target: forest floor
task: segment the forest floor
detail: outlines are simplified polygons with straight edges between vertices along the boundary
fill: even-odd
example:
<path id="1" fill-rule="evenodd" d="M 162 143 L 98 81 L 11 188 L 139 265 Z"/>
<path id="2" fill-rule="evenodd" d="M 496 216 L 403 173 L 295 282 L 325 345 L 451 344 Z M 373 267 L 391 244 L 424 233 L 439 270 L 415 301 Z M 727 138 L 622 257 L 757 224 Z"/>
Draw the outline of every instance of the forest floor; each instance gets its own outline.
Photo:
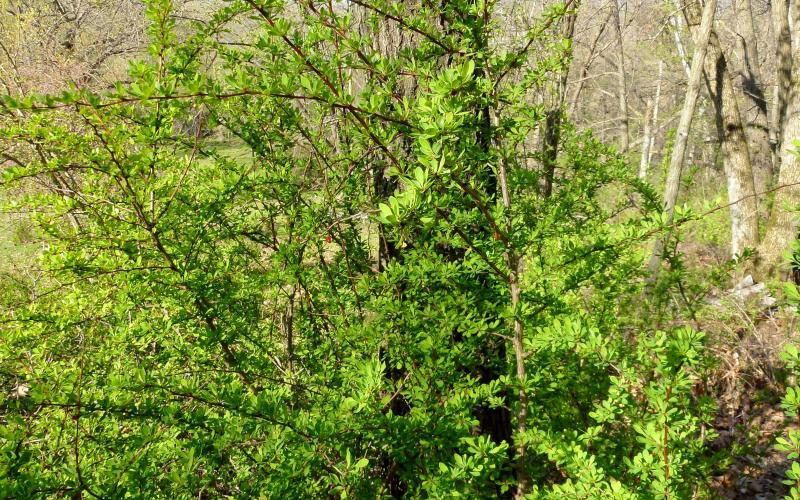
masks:
<path id="1" fill-rule="evenodd" d="M 770 296 L 766 289 L 758 287 L 762 291 L 744 301 L 734 300 L 725 301 L 717 320 L 711 320 L 700 326 L 717 333 L 712 336 L 711 347 L 720 361 L 715 379 L 709 384 L 718 390 L 717 399 L 720 409 L 715 425 L 718 436 L 714 447 L 729 452 L 732 459 L 725 472 L 715 478 L 715 487 L 722 497 L 728 499 L 752 499 L 761 500 L 783 498 L 789 489 L 783 483 L 789 463 L 786 454 L 775 449 L 776 438 L 785 435 L 788 426 L 797 426 L 796 421 L 789 422 L 781 406 L 780 398 L 784 391 L 785 375 L 779 353 L 795 329 L 796 310 L 778 305 L 763 306 L 763 299 Z"/>
<path id="2" fill-rule="evenodd" d="M 719 423 L 724 427 L 718 430 L 721 442 L 727 442 L 727 446 L 733 446 L 735 442 L 746 449 L 746 453 L 738 454 L 724 474 L 715 478 L 717 482 L 716 487 L 724 499 L 745 499 L 764 500 L 782 498 L 788 493 L 788 487 L 783 484 L 785 472 L 789 465 L 786 455 L 774 449 L 775 438 L 784 433 L 786 428 L 784 415 L 778 403 L 763 403 L 752 409 L 747 422 L 739 425 L 747 428 L 742 432 L 731 435 L 724 422 Z"/>

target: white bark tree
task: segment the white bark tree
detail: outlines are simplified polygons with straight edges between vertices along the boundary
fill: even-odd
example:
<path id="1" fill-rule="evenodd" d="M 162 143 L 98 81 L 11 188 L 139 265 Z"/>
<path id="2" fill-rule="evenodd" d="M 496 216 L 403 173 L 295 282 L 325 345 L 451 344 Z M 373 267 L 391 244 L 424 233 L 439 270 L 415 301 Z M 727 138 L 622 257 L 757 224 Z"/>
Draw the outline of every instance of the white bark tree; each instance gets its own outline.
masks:
<path id="1" fill-rule="evenodd" d="M 735 46 L 739 62 L 739 75 L 743 106 L 742 116 L 753 170 L 753 179 L 756 192 L 765 192 L 770 184 L 773 173 L 771 148 L 769 134 L 767 102 L 765 96 L 757 38 L 754 24 L 751 0 L 735 0 L 734 6 L 736 25 L 736 41 Z M 759 213 L 766 218 L 766 204 L 759 205 Z"/>
<path id="2" fill-rule="evenodd" d="M 737 99 L 737 95 L 726 57 L 718 35 L 712 26 L 708 39 L 708 53 L 704 65 L 707 85 L 714 108 L 718 141 L 721 147 L 723 164 L 726 180 L 730 214 L 731 232 L 731 256 L 741 255 L 746 248 L 755 249 L 759 242 L 758 219 L 758 207 L 753 172 L 748 145 Z M 695 4 L 687 4 L 684 10 L 688 24 L 695 29 L 700 22 L 700 8 Z M 698 32 L 696 39 L 703 35 Z"/>
<path id="3" fill-rule="evenodd" d="M 671 225 L 674 219 L 674 210 L 677 200 L 688 140 L 697 101 L 699 96 L 704 63 L 707 51 L 717 4 L 717 0 L 708 0 L 704 6 L 701 23 L 697 32 L 688 85 L 674 144 L 667 175 L 664 199 L 667 225 Z M 658 276 L 664 251 L 669 235 L 669 230 L 666 236 L 657 239 L 649 265 L 650 279 L 655 280 Z"/>
<path id="4" fill-rule="evenodd" d="M 800 207 L 800 158 L 793 142 L 800 138 L 800 74 L 800 8 L 800 0 L 792 0 L 790 8 L 785 11 L 787 15 L 786 19 L 776 19 L 776 27 L 793 27 L 788 45 L 790 49 L 790 64 L 788 68 L 783 66 L 786 62 L 778 62 L 781 66 L 779 71 L 788 72 L 790 76 L 786 96 L 786 110 L 782 122 L 780 144 L 780 169 L 776 187 L 775 198 L 768 228 L 759 250 L 758 277 L 762 279 L 775 278 L 785 278 L 789 271 L 783 264 L 784 253 L 791 250 L 792 243 L 798 238 L 798 207 Z M 785 57 L 786 41 L 784 40 L 778 50 Z"/>

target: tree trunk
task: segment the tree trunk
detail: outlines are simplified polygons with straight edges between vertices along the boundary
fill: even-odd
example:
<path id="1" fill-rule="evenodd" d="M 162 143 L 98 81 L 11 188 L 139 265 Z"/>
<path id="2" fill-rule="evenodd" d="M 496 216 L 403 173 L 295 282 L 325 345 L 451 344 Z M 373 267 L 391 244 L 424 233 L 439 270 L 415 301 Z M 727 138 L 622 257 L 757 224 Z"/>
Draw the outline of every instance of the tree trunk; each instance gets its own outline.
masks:
<path id="1" fill-rule="evenodd" d="M 793 77 L 792 56 L 792 38 L 789 26 L 789 0 L 775 0 L 772 4 L 773 29 L 776 39 L 775 55 L 776 65 L 774 96 L 770 129 L 772 136 L 772 147 L 774 152 L 773 171 L 777 173 L 780 169 L 782 158 L 782 144 L 784 124 L 786 119 L 788 101 Z"/>
<path id="2" fill-rule="evenodd" d="M 680 16 L 674 15 L 669 18 L 673 28 L 673 37 L 677 52 L 687 77 L 687 79 L 691 77 L 691 71 L 684 45 L 681 38 L 681 33 L 683 26 L 682 20 Z M 673 0 L 673 4 L 679 12 L 681 8 L 677 0 Z"/>
<path id="3" fill-rule="evenodd" d="M 621 0 L 617 0 L 615 14 L 616 12 L 615 24 L 618 46 L 618 60 L 617 69 L 619 100 L 620 122 L 621 135 L 620 142 L 620 150 L 625 153 L 628 149 L 630 140 L 629 121 L 628 102 L 626 78 L 624 58 L 623 28 L 624 28 L 622 12 L 621 11 L 622 7 L 620 3 Z"/>
<path id="4" fill-rule="evenodd" d="M 713 86 L 712 92 L 718 136 L 722 149 L 723 165 L 727 181 L 728 200 L 730 204 L 731 234 L 731 256 L 741 255 L 746 248 L 757 249 L 759 235 L 758 228 L 758 208 L 753 170 L 750 161 L 750 154 L 731 76 L 727 68 L 726 59 L 722 51 L 716 34 L 712 32 L 709 49 L 710 53 L 706 64 L 709 80 Z"/>
<path id="5" fill-rule="evenodd" d="M 554 182 L 562 124 L 563 120 L 569 70 L 568 65 L 561 71 L 556 84 L 555 94 L 547 110 L 541 133 L 541 146 L 540 146 L 544 179 L 542 190 L 542 196 L 547 197 L 551 196 Z M 560 35 L 563 40 L 573 40 L 577 15 L 575 11 L 564 16 L 560 28 Z"/>
<path id="6" fill-rule="evenodd" d="M 746 248 L 756 249 L 758 242 L 758 207 L 749 150 L 738 104 L 736 93 L 725 55 L 716 32 L 712 28 L 708 41 L 708 54 L 704 63 L 707 86 L 715 109 L 715 119 L 718 137 L 722 149 L 723 165 L 727 182 L 728 199 L 730 204 L 731 236 L 731 256 L 741 255 Z M 701 16 L 699 6 L 692 4 L 685 6 L 684 10 L 688 24 L 693 28 L 699 24 Z"/>
<path id="7" fill-rule="evenodd" d="M 651 116 L 653 112 L 654 102 L 651 98 L 646 103 L 646 109 L 644 117 L 644 128 L 642 142 L 642 147 L 640 160 L 639 173 L 638 175 L 640 179 L 645 180 L 647 176 L 649 165 L 648 160 L 650 155 L 651 139 Z"/>
<path id="8" fill-rule="evenodd" d="M 679 124 L 676 133 L 675 141 L 670 161 L 665 189 L 665 210 L 667 214 L 667 224 L 672 225 L 674 214 L 674 209 L 677 199 L 685 154 L 687 148 L 688 136 L 693 119 L 695 107 L 699 96 L 702 73 L 717 4 L 717 0 L 708 0 L 704 8 L 701 23 L 695 43 L 688 86 Z M 663 237 L 658 239 L 654 246 L 653 254 L 649 262 L 650 280 L 654 281 L 658 276 L 661 265 L 662 254 L 666 245 L 666 240 L 669 236 L 669 232 Z"/>
<path id="9" fill-rule="evenodd" d="M 800 81 L 797 77 L 800 66 L 800 0 L 793 0 L 791 8 L 791 17 L 794 28 L 793 37 L 790 41 L 790 65 L 784 67 L 785 61 L 780 63 L 783 67 L 778 71 L 785 70 L 794 77 L 790 80 L 788 87 L 785 117 L 783 121 L 780 155 L 780 170 L 776 187 L 787 186 L 777 190 L 767 232 L 759 250 L 757 277 L 761 280 L 772 278 L 786 278 L 790 271 L 782 266 L 784 252 L 789 251 L 798 234 L 798 219 L 797 208 L 800 203 L 800 157 L 796 154 L 792 141 L 800 138 Z M 789 26 L 788 11 L 786 20 L 776 19 L 776 25 Z"/>
<path id="10" fill-rule="evenodd" d="M 651 165 L 655 142 L 655 136 L 658 132 L 658 127 L 657 129 L 662 80 L 663 82 L 663 72 L 664 64 L 663 60 L 659 60 L 659 67 L 658 78 L 652 119 L 650 143 L 648 147 L 647 164 L 647 168 L 649 171 L 649 166 Z"/>
<path id="11" fill-rule="evenodd" d="M 744 108 L 748 111 L 741 116 L 745 122 L 745 133 L 749 147 L 755 191 L 759 193 L 765 192 L 771 183 L 773 173 L 772 166 L 772 154 L 770 141 L 767 108 L 767 104 L 763 88 L 763 77 L 761 72 L 757 42 L 753 20 L 751 0 L 735 0 L 736 23 L 738 36 L 737 50 L 741 65 L 740 71 L 741 85 L 744 96 Z M 766 203 L 759 202 L 759 212 L 764 220 L 766 217 Z"/>

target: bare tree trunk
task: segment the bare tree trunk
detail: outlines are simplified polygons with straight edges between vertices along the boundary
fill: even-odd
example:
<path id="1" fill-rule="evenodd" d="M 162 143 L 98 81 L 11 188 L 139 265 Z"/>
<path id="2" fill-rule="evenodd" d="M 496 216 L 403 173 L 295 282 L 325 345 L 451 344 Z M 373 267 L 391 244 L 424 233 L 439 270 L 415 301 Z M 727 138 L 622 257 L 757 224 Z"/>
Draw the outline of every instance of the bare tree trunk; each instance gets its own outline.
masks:
<path id="1" fill-rule="evenodd" d="M 770 126 L 772 137 L 772 145 L 774 153 L 773 164 L 773 171 L 778 172 L 780 168 L 782 159 L 782 145 L 783 131 L 787 110 L 788 100 L 792 82 L 792 38 L 789 26 L 789 0 L 775 0 L 772 4 L 773 29 L 776 37 L 776 71 L 773 106 L 771 115 Z"/>
<path id="2" fill-rule="evenodd" d="M 648 161 L 650 155 L 651 139 L 651 116 L 653 112 L 654 102 L 651 98 L 646 103 L 646 109 L 644 117 L 644 128 L 642 142 L 642 148 L 640 160 L 639 173 L 638 175 L 640 179 L 645 180 L 647 176 L 649 164 Z"/>
<path id="3" fill-rule="evenodd" d="M 699 96 L 702 73 L 717 4 L 717 0 L 708 0 L 704 8 L 701 23 L 695 45 L 686 95 L 680 121 L 677 129 L 665 187 L 665 210 L 667 214 L 667 224 L 672 225 L 674 214 L 674 209 L 677 199 L 685 154 L 687 148 L 688 136 L 693 119 L 695 107 Z M 663 237 L 657 240 L 649 263 L 650 279 L 654 281 L 657 277 L 660 269 L 662 256 L 669 233 Z"/>
<path id="4" fill-rule="evenodd" d="M 758 242 L 758 208 L 750 155 L 733 82 L 723 50 L 716 32 L 712 28 L 708 43 L 708 54 L 704 63 L 707 85 L 715 110 L 715 119 L 718 137 L 722 149 L 723 165 L 727 182 L 728 199 L 730 203 L 731 237 L 731 256 L 741 255 L 746 248 L 756 249 Z M 690 28 L 700 24 L 700 7 L 695 4 L 687 4 L 683 10 Z"/>
<path id="5" fill-rule="evenodd" d="M 794 29 L 790 40 L 791 52 L 791 65 L 782 67 L 779 71 L 786 69 L 793 78 L 789 82 L 785 115 L 782 130 L 780 157 L 780 168 L 777 185 L 786 187 L 777 190 L 767 232 L 759 250 L 758 273 L 757 277 L 762 280 L 787 276 L 787 270 L 781 268 L 784 252 L 788 251 L 798 235 L 798 225 L 797 208 L 800 203 L 800 158 L 794 151 L 792 141 L 800 137 L 800 79 L 798 79 L 798 68 L 800 68 L 800 0 L 793 0 L 791 8 L 791 18 Z M 789 12 L 784 20 L 776 19 L 776 25 L 789 26 Z"/>
<path id="6" fill-rule="evenodd" d="M 731 256 L 741 255 L 746 248 L 755 249 L 758 245 L 758 208 L 753 170 L 750 161 L 749 150 L 731 76 L 727 68 L 727 63 L 716 33 L 712 32 L 706 66 L 709 79 L 712 85 L 711 92 L 714 105 L 718 136 L 722 147 L 723 165 L 727 181 L 728 199 L 730 203 L 731 235 Z"/>
<path id="7" fill-rule="evenodd" d="M 661 90 L 663 78 L 663 72 L 664 64 L 663 60 L 659 60 L 659 66 L 658 79 L 657 84 L 652 119 L 650 145 L 648 146 L 647 165 L 648 170 L 652 162 L 652 158 L 655 142 L 655 136 L 658 130 L 657 126 L 658 122 L 659 107 L 661 94 Z"/>
<path id="8" fill-rule="evenodd" d="M 555 177 L 555 171 L 560 141 L 560 134 L 563 120 L 569 70 L 569 65 L 560 72 L 552 102 L 547 110 L 541 136 L 541 152 L 544 181 L 542 191 L 543 196 L 547 197 L 551 196 Z M 574 36 L 575 25 L 577 16 L 577 12 L 571 12 L 562 19 L 560 30 L 560 35 L 563 40 L 572 40 Z"/>
<path id="9" fill-rule="evenodd" d="M 673 27 L 673 39 L 681 62 L 687 77 L 687 79 L 691 77 L 691 72 L 686 51 L 682 40 L 680 34 L 682 30 L 683 26 L 682 20 L 680 16 L 675 15 L 670 17 L 670 22 Z M 680 6 L 677 0 L 673 0 L 673 5 L 680 11 Z"/>
<path id="10" fill-rule="evenodd" d="M 629 121 L 627 86 L 624 59 L 624 54 L 623 31 L 624 26 L 623 22 L 622 7 L 624 0 L 616 0 L 615 23 L 618 45 L 618 60 L 617 69 L 619 100 L 621 137 L 620 140 L 620 149 L 623 153 L 628 150 L 630 140 Z"/>
<path id="11" fill-rule="evenodd" d="M 738 39 L 737 44 L 737 51 L 742 64 L 740 71 L 741 81 L 744 97 L 745 113 L 741 116 L 745 121 L 745 131 L 748 141 L 755 189 L 757 193 L 765 192 L 771 183 L 773 173 L 772 166 L 772 154 L 770 141 L 766 98 L 762 87 L 763 77 L 761 72 L 757 42 L 753 20 L 751 0 L 736 0 L 734 4 L 736 14 Z M 759 212 L 762 218 L 766 218 L 766 203 L 759 203 Z"/>

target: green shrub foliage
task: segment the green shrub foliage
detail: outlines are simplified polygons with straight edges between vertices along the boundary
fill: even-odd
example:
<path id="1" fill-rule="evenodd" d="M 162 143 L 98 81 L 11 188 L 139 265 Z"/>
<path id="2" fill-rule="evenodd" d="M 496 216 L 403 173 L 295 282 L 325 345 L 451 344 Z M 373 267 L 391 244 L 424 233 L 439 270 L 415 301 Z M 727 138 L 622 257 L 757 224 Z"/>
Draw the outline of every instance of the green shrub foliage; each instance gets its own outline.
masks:
<path id="1" fill-rule="evenodd" d="M 789 465 L 784 482 L 789 487 L 789 494 L 784 497 L 792 500 L 800 498 L 800 464 L 798 460 L 800 456 L 800 430 L 793 426 L 789 426 L 786 431 L 786 435 L 777 438 L 776 449 L 786 453 L 789 460 Z M 800 371 L 800 353 L 795 345 L 791 344 L 786 346 L 782 356 L 792 377 L 785 394 L 780 402 L 786 414 L 789 424 L 796 424 L 800 411 L 800 392 L 794 379 Z M 794 291 L 792 295 L 795 300 L 800 299 L 800 294 L 797 293 L 795 285 L 790 285 Z"/>
<path id="2" fill-rule="evenodd" d="M 487 0 L 410 4 L 375 0 L 341 3 L 232 0 L 202 24 L 175 27 L 168 0 L 149 1 L 152 44 L 147 58 L 130 66 L 130 81 L 101 96 L 75 88 L 59 96 L 5 96 L 1 144 L 11 161 L 3 173 L 6 184 L 26 187 L 12 203 L 33 213 L 43 242 L 44 289 L 8 305 L 0 345 L 0 496 L 134 498 L 499 497 L 516 494 L 539 498 L 686 498 L 703 494 L 712 467 L 707 422 L 714 406 L 693 388 L 706 366 L 702 335 L 690 329 L 641 331 L 632 315 L 641 299 L 642 241 L 659 228 L 658 201 L 611 149 L 561 123 L 557 165 L 543 170 L 537 141 L 546 114 L 535 98 L 570 59 L 570 46 L 559 39 L 555 28 L 568 6 L 557 4 L 524 30 L 498 30 L 514 17 Z M 53 190 L 32 189 L 34 179 L 52 180 Z"/>
<path id="3" fill-rule="evenodd" d="M 781 404 L 786 416 L 787 426 L 785 435 L 779 436 L 776 440 L 776 449 L 787 454 L 789 466 L 785 474 L 787 478 L 783 481 L 789 488 L 789 493 L 784 498 L 793 500 L 800 499 L 800 460 L 800 430 L 796 426 L 800 413 L 800 388 L 797 383 L 797 377 L 800 372 L 800 352 L 795 342 L 786 345 L 782 353 L 782 358 L 785 363 L 788 374 L 785 393 L 781 400 Z M 784 283 L 784 293 L 788 303 L 796 307 L 800 304 L 800 291 L 795 283 Z M 800 264 L 800 245 L 794 243 L 791 252 L 787 252 L 787 259 L 791 265 L 792 269 L 797 269 Z"/>

